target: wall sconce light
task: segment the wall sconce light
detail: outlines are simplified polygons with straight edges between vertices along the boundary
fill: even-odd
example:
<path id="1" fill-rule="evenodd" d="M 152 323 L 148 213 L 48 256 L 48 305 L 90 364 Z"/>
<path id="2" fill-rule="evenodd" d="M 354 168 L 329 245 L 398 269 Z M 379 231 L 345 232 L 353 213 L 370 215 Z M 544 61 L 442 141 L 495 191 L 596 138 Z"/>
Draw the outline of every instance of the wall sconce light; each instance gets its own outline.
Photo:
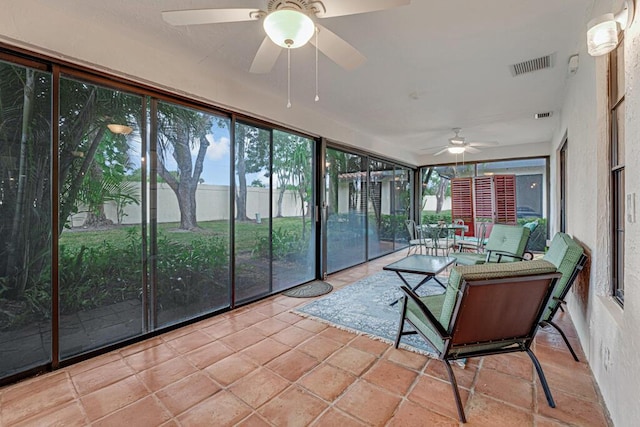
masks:
<path id="1" fill-rule="evenodd" d="M 635 0 L 625 0 L 624 5 L 622 10 L 616 14 L 608 13 L 595 18 L 588 23 L 587 42 L 588 53 L 592 56 L 600 56 L 608 53 L 615 49 L 619 42 L 618 35 L 618 23 L 621 30 L 626 29 L 631 23 L 634 16 L 635 4 Z"/>

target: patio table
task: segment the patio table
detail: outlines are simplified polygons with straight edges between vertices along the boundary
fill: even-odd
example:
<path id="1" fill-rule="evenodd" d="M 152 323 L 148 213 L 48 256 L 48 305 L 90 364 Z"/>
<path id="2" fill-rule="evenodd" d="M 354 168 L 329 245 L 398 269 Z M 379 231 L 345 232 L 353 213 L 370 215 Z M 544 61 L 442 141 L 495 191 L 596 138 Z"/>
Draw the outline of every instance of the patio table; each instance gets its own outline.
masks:
<path id="1" fill-rule="evenodd" d="M 383 267 L 383 270 L 394 271 L 404 283 L 408 287 L 414 291 L 430 280 L 435 280 L 443 289 L 447 287 L 436 276 L 456 261 L 456 257 L 423 255 L 415 254 L 395 262 Z M 426 276 L 414 287 L 411 286 L 402 275 L 402 273 L 410 273 Z M 390 304 L 394 305 L 398 300 Z"/>

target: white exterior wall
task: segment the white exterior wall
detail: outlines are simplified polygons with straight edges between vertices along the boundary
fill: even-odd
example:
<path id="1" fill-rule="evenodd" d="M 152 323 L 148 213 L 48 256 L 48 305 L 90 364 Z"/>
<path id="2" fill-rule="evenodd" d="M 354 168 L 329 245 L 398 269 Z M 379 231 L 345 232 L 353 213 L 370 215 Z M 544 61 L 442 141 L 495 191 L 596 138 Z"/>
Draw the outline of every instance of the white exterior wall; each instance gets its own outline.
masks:
<path id="1" fill-rule="evenodd" d="M 568 306 L 590 365 L 614 424 L 618 426 L 636 426 L 640 417 L 640 367 L 640 264 L 639 259 L 640 231 L 638 222 L 625 224 L 625 302 L 623 310 L 610 296 L 610 207 L 609 163 L 607 123 L 607 57 L 594 58 L 589 56 L 584 43 L 576 47 L 580 57 L 580 66 L 576 75 L 567 77 L 569 85 L 561 115 L 561 124 L 554 136 L 551 163 L 551 213 L 558 212 L 559 191 L 558 170 L 558 151 L 566 133 L 568 140 L 567 177 L 567 231 L 589 248 L 591 255 L 590 278 L 587 299 L 575 286 L 570 293 Z M 640 172 L 640 19 L 636 13 L 635 23 L 625 31 L 626 89 L 626 110 L 625 127 L 626 155 L 625 160 L 626 194 L 634 194 L 639 205 L 640 183 L 638 179 Z M 619 10 L 621 1 L 598 0 L 585 19 L 585 32 L 588 20 L 604 13 Z M 559 220 L 555 217 L 551 227 L 552 234 L 557 231 Z"/>
<path id="2" fill-rule="evenodd" d="M 198 221 L 226 220 L 230 218 L 229 205 L 229 186 L 199 184 L 196 193 L 196 216 Z M 176 196 L 166 183 L 158 183 L 158 204 L 157 215 L 159 223 L 180 222 L 180 214 Z M 254 220 L 258 212 L 263 219 L 269 217 L 269 188 L 247 187 L 247 215 Z M 283 198 L 282 213 L 283 217 L 301 216 L 301 201 L 293 191 L 287 190 Z M 138 224 L 142 222 L 141 209 L 140 205 L 130 205 L 125 208 L 126 213 L 121 224 Z M 105 205 L 106 217 L 117 224 L 117 218 L 115 204 L 109 203 Z M 73 227 L 82 226 L 86 214 L 82 212 L 72 216 Z M 273 217 L 277 214 L 278 191 L 273 194 Z"/>

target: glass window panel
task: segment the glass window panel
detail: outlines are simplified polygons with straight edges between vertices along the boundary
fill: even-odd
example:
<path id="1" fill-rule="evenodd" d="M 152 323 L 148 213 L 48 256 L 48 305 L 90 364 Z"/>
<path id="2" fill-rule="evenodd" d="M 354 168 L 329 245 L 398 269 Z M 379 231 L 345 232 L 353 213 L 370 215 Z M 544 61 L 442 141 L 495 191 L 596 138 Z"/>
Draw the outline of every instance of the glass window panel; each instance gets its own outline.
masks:
<path id="1" fill-rule="evenodd" d="M 51 216 L 51 137 L 52 91 L 50 74 L 0 61 L 0 378 L 31 368 L 51 362 Z"/>
<path id="2" fill-rule="evenodd" d="M 613 193 L 611 214 L 613 226 L 612 241 L 612 293 L 620 303 L 624 304 L 624 231 L 625 215 L 624 196 L 625 192 L 624 179 L 625 149 L 625 105 L 624 98 L 626 90 L 625 84 L 624 43 L 620 43 L 616 49 L 609 56 L 610 91 L 609 95 L 611 136 L 610 146 L 611 160 L 611 185 Z"/>
<path id="3" fill-rule="evenodd" d="M 325 196 L 326 208 L 327 272 L 330 273 L 366 261 L 366 236 L 365 221 L 367 197 L 366 185 L 367 165 L 364 157 L 327 147 L 326 154 Z"/>
<path id="4" fill-rule="evenodd" d="M 381 161 L 371 159 L 369 162 L 369 180 L 366 186 L 367 190 L 368 242 L 368 255 L 370 259 L 392 252 L 394 248 L 394 239 L 395 235 L 394 228 L 394 217 L 396 213 L 395 197 L 398 190 L 396 188 L 397 184 L 395 178 L 394 165 Z"/>
<path id="5" fill-rule="evenodd" d="M 479 177 L 497 175 L 515 175 L 516 180 L 516 219 L 519 224 L 538 219 L 539 225 L 530 238 L 528 249 L 534 251 L 544 251 L 547 237 L 546 214 L 547 160 L 542 158 L 476 163 L 463 165 L 430 166 L 421 168 L 421 204 L 421 223 L 433 223 L 439 221 L 452 221 L 451 212 L 451 179 L 458 178 Z M 474 205 L 466 209 L 458 197 L 456 206 L 459 212 L 464 212 L 468 215 L 465 224 L 468 234 L 472 234 L 478 217 L 477 213 L 478 205 L 474 204 L 472 197 L 475 192 L 471 188 L 465 192 L 467 200 L 463 202 Z M 475 214 L 475 218 L 470 215 Z M 463 197 L 462 193 L 458 196 Z"/>
<path id="6" fill-rule="evenodd" d="M 271 280 L 271 246 L 270 219 L 271 215 L 270 152 L 271 131 L 238 122 L 235 128 L 235 170 L 236 188 L 235 201 L 236 211 L 235 234 L 235 301 L 244 301 L 268 294 L 272 291 Z"/>
<path id="7" fill-rule="evenodd" d="M 421 175 L 421 205 L 419 223 L 424 224 L 437 223 L 440 221 L 451 222 L 451 179 L 461 176 L 467 176 L 473 172 L 473 166 L 455 167 L 457 166 L 439 166 L 433 167 L 422 168 Z"/>
<path id="8" fill-rule="evenodd" d="M 144 310 L 141 297 L 143 290 L 140 166 L 140 125 L 142 105 L 142 97 L 64 77 L 60 81 L 59 151 L 61 192 L 59 202 L 60 222 L 65 226 L 59 236 L 60 330 L 60 355 L 62 359 L 142 334 Z M 124 130 L 110 131 L 109 125 L 129 126 Z"/>
<path id="9" fill-rule="evenodd" d="M 405 225 L 405 221 L 410 218 L 411 212 L 411 203 L 412 185 L 411 178 L 412 174 L 410 170 L 406 168 L 396 167 L 395 172 L 392 199 L 393 212 L 391 216 L 390 226 L 393 231 L 393 236 L 395 244 L 394 249 L 399 249 L 407 246 L 407 229 Z"/>
<path id="10" fill-rule="evenodd" d="M 314 140 L 278 130 L 273 130 L 273 188 L 274 215 L 272 222 L 273 291 L 277 292 L 298 284 L 315 279 L 315 224 L 313 162 Z M 262 248 L 267 256 L 266 248 Z"/>
<path id="11" fill-rule="evenodd" d="M 615 51 L 615 55 L 616 67 L 615 76 L 616 82 L 615 87 L 617 90 L 615 94 L 614 102 L 616 102 L 622 98 L 625 94 L 625 78 L 624 55 L 624 42 L 621 41 Z"/>
<path id="12" fill-rule="evenodd" d="M 622 301 L 624 297 L 624 258 L 625 236 L 624 232 L 625 224 L 625 179 L 624 168 L 614 171 L 613 176 L 613 186 L 614 192 L 613 196 L 614 212 L 614 240 L 613 244 L 614 254 L 613 275 L 615 294 Z"/>
<path id="13" fill-rule="evenodd" d="M 230 121 L 226 118 L 168 103 L 159 102 L 157 110 L 157 157 L 155 174 L 157 179 L 156 208 L 157 235 L 151 249 L 155 255 L 157 272 L 156 297 L 157 326 L 172 324 L 229 306 L 229 233 L 230 229 L 229 206 L 230 159 L 229 132 Z"/>
<path id="14" fill-rule="evenodd" d="M 625 104 L 624 99 L 614 110 L 615 124 L 615 139 L 614 137 L 615 151 L 613 161 L 616 166 L 625 165 Z"/>

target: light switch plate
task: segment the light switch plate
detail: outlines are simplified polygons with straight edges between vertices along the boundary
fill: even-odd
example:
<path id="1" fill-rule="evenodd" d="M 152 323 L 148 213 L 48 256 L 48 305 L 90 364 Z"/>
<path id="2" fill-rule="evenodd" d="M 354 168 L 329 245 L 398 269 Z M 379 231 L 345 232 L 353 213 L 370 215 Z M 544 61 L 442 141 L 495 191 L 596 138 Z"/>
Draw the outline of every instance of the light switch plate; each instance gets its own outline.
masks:
<path id="1" fill-rule="evenodd" d="M 635 193 L 630 193 L 626 195 L 626 212 L 627 222 L 630 223 L 635 223 L 635 219 L 636 215 L 635 210 Z"/>

